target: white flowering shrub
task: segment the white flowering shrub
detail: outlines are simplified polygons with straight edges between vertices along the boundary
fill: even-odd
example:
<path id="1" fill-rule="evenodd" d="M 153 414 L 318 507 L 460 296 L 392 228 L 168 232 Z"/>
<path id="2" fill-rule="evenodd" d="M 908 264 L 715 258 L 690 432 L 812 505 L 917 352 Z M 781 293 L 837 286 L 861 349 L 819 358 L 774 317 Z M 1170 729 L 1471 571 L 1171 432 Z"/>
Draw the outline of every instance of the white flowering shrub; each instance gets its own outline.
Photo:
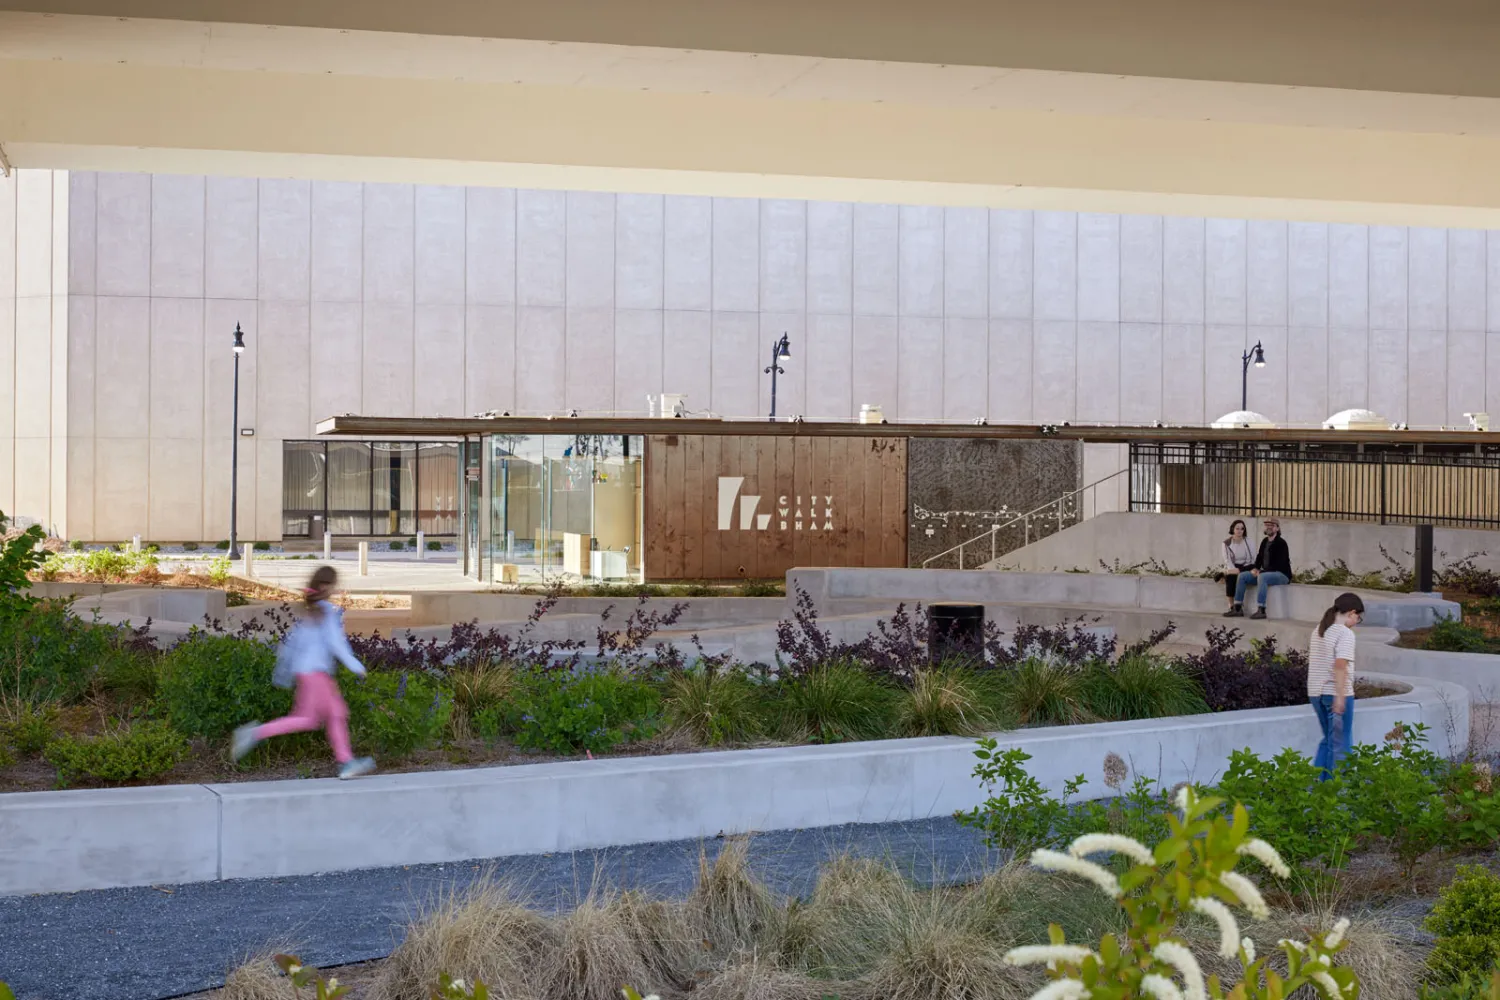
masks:
<path id="1" fill-rule="evenodd" d="M 1307 986 L 1326 1000 L 1357 1000 L 1360 985 L 1351 968 L 1335 965 L 1333 959 L 1345 946 L 1346 919 L 1308 942 L 1280 940 L 1288 971 L 1282 976 L 1257 955 L 1252 940 L 1242 935 L 1235 914 L 1236 908 L 1259 920 L 1269 914 L 1256 884 L 1234 870 L 1242 857 L 1253 857 L 1282 879 L 1291 873 L 1271 845 L 1248 836 L 1249 818 L 1243 806 L 1235 805 L 1231 818 L 1216 813 L 1224 800 L 1200 797 L 1188 786 L 1177 795 L 1178 812 L 1166 815 L 1169 837 L 1152 849 L 1127 836 L 1089 833 L 1074 840 L 1065 852 L 1038 849 L 1030 857 L 1032 865 L 1081 877 L 1120 903 L 1131 924 L 1124 936 L 1105 935 L 1095 947 L 1068 943 L 1057 924 L 1049 928 L 1050 945 L 1017 947 L 1005 955 L 1011 965 L 1047 965 L 1049 983 L 1032 1000 L 1124 1000 L 1129 997 L 1168 1000 L 1280 1000 Z M 1216 976 L 1206 977 L 1178 927 L 1190 911 L 1210 918 L 1219 928 L 1218 954 L 1242 963 L 1242 980 L 1226 987 Z M 1088 859 L 1105 853 L 1123 859 L 1128 866 L 1120 876 Z"/>

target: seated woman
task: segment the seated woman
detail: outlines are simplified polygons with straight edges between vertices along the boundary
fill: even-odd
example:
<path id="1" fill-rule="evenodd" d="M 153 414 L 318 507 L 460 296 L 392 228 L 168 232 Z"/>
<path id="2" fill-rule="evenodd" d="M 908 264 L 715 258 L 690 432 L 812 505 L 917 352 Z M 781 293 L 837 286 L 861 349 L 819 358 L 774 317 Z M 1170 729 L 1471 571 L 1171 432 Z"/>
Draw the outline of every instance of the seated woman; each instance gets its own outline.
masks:
<path id="1" fill-rule="evenodd" d="M 1253 585 L 1257 588 L 1257 610 L 1248 617 L 1263 620 L 1266 616 L 1267 589 L 1272 586 L 1284 585 L 1290 582 L 1293 575 L 1287 542 L 1280 534 L 1279 520 L 1269 517 L 1264 522 L 1264 535 L 1251 570 L 1240 573 L 1232 606 L 1224 617 L 1244 617 L 1243 603 L 1246 591 Z"/>
<path id="2" fill-rule="evenodd" d="M 1251 570 L 1255 561 L 1255 551 L 1248 540 L 1246 523 L 1240 519 L 1236 519 L 1230 525 L 1229 534 L 1222 543 L 1222 576 L 1226 591 L 1227 608 L 1233 611 L 1239 578 L 1242 573 Z"/>

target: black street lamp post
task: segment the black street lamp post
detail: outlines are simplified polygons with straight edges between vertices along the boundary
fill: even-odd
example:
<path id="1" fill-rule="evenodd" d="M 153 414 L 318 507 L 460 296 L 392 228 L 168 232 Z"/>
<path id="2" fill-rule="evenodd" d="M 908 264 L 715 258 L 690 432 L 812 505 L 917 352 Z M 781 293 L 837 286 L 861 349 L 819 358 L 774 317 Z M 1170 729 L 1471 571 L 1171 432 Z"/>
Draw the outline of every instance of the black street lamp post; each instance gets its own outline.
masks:
<path id="1" fill-rule="evenodd" d="M 776 417 L 777 376 L 786 372 L 780 365 L 780 361 L 790 359 L 789 338 L 785 332 L 778 340 L 773 342 L 770 365 L 764 369 L 764 373 L 771 375 L 771 402 L 769 420 L 774 422 Z"/>
<path id="2" fill-rule="evenodd" d="M 239 429 L 238 418 L 239 370 L 240 357 L 245 350 L 244 336 L 238 322 L 234 334 L 233 349 L 234 359 L 234 380 L 232 409 L 233 417 L 231 468 L 231 491 L 229 541 L 229 559 L 242 558 L 237 542 L 237 482 Z"/>
<path id="3" fill-rule="evenodd" d="M 1263 368 L 1266 363 L 1261 342 L 1258 341 L 1254 347 L 1244 352 L 1242 356 L 1242 411 L 1248 410 L 1248 370 L 1252 363 L 1257 368 Z"/>

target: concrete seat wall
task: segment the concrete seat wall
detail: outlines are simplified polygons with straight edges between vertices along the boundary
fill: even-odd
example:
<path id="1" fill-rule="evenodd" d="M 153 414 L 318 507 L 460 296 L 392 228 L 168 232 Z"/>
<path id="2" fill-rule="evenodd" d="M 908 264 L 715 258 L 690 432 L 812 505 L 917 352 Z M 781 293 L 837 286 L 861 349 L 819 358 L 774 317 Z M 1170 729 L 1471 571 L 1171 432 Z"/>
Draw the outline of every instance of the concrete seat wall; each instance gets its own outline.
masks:
<path id="1" fill-rule="evenodd" d="M 587 849 L 753 832 L 920 819 L 978 806 L 984 793 L 973 777 L 973 740 L 944 737 L 819 746 L 802 746 L 379 775 L 352 782 L 327 779 L 0 795 L 0 895 L 236 878 L 252 878 Z M 1021 730 L 1000 734 L 1001 747 L 1020 747 L 1033 756 L 1028 769 L 1055 795 L 1071 775 L 1086 774 L 1088 794 L 1103 796 L 1103 756 L 1116 752 L 1137 771 L 1170 786 L 1181 781 L 1213 782 L 1236 749 L 1249 748 L 1266 757 L 1288 746 L 1312 755 L 1320 735 L 1313 713 L 1305 705 L 1188 717 Z M 1456 685 L 1417 680 L 1403 693 L 1363 702 L 1355 718 L 1355 739 L 1374 742 L 1398 721 L 1428 724 L 1436 753 L 1464 746 L 1468 737 L 1468 694 Z"/>
<path id="2" fill-rule="evenodd" d="M 789 594 L 799 588 L 811 594 L 816 602 L 835 602 L 873 597 L 925 602 L 960 601 L 1002 605 L 1047 605 L 1086 608 L 1132 608 L 1196 614 L 1222 613 L 1226 602 L 1222 584 L 1199 578 L 1131 574 L 839 568 L 817 569 L 795 569 L 788 573 Z M 1460 617 L 1460 606 L 1431 596 L 1378 591 L 1359 591 L 1368 609 L 1384 609 L 1374 613 L 1403 621 L 1402 628 L 1422 627 L 1404 621 L 1420 621 L 1427 625 L 1442 617 Z M 1269 588 L 1267 612 L 1271 618 L 1308 622 L 1316 621 L 1345 588 L 1290 584 Z"/>

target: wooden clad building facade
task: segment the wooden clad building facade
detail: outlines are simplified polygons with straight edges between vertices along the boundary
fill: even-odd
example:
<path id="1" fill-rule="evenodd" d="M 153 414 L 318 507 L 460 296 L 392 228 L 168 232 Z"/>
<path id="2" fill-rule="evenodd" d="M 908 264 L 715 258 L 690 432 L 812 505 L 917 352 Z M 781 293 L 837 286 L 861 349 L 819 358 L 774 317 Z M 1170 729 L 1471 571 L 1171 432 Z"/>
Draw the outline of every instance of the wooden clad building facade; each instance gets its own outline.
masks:
<path id="1" fill-rule="evenodd" d="M 799 438 L 738 435 L 665 434 L 647 436 L 644 542 L 646 580 L 772 578 L 798 566 L 898 567 L 907 565 L 907 439 L 892 436 Z"/>
<path id="2" fill-rule="evenodd" d="M 1114 445 L 1130 479 L 1121 506 L 1132 511 L 1256 514 L 1500 528 L 1500 432 L 1128 427 L 826 424 L 642 418 L 394 418 L 346 416 L 323 421 L 320 435 L 459 440 L 459 532 L 465 572 L 488 582 L 533 582 L 562 575 L 637 581 L 770 579 L 798 566 L 894 567 L 936 565 L 976 537 L 1007 550 L 1024 541 L 1019 525 L 1041 509 L 1052 531 L 1078 519 L 1083 445 Z"/>

